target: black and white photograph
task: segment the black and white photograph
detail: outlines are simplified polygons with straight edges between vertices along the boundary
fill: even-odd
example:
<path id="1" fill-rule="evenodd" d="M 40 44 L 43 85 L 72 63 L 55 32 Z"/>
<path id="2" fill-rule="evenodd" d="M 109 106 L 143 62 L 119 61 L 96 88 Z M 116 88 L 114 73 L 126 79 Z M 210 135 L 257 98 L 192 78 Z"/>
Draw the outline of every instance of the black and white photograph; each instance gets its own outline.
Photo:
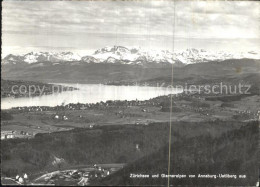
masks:
<path id="1" fill-rule="evenodd" d="M 259 138 L 260 116 L 260 1 L 190 0 L 2 0 L 1 41 L 1 186 L 8 186 L 143 186 L 165 187 L 176 186 L 259 186 L 260 170 Z"/>

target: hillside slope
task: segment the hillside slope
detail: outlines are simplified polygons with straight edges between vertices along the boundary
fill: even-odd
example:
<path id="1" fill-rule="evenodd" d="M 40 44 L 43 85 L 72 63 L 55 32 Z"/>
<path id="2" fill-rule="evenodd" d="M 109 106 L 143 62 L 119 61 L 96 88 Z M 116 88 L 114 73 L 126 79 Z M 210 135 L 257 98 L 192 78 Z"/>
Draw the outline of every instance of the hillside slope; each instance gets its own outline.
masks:
<path id="1" fill-rule="evenodd" d="M 198 78 L 208 80 L 212 78 L 220 78 L 224 80 L 229 76 L 233 76 L 235 77 L 251 73 L 260 73 L 260 60 L 241 59 L 239 60 L 230 60 L 219 62 L 211 62 L 200 64 L 193 64 L 182 67 L 173 67 L 173 74 L 171 65 L 160 64 L 143 66 L 137 65 L 120 64 L 98 63 L 84 63 L 78 62 L 70 63 L 70 62 L 54 65 L 49 62 L 44 62 L 31 64 L 7 65 L 2 65 L 2 78 L 13 80 L 34 80 L 46 82 L 69 82 L 76 83 L 80 82 L 85 83 L 106 83 L 115 81 L 136 82 L 152 79 L 156 79 L 161 77 L 163 79 L 171 78 L 172 75 L 175 80 L 181 80 Z"/>
<path id="2" fill-rule="evenodd" d="M 225 179 L 221 178 L 211 179 L 188 178 L 180 179 L 170 179 L 170 184 L 175 185 L 188 185 L 192 186 L 197 185 L 201 186 L 211 184 L 211 185 L 240 186 L 254 186 L 258 179 L 258 122 L 252 122 L 237 130 L 233 130 L 223 134 L 222 136 L 216 138 L 206 135 L 187 139 L 181 142 L 176 142 L 171 145 L 170 174 L 187 174 L 185 175 L 211 174 L 215 175 L 222 174 L 227 174 L 246 175 L 246 179 Z M 149 185 L 166 185 L 168 181 L 168 178 L 130 178 L 131 173 L 134 174 L 168 174 L 168 146 L 165 146 L 158 151 L 148 156 L 142 158 L 133 163 L 130 164 L 116 173 L 100 181 L 93 181 L 93 185 L 110 185 L 114 186 L 123 185 L 134 185 L 138 186 Z"/>

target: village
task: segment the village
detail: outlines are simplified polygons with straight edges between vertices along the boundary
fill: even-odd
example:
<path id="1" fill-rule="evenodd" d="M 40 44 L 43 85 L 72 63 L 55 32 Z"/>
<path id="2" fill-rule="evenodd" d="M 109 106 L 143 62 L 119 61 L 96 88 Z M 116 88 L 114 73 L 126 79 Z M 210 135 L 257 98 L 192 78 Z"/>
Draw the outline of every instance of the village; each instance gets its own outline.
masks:
<path id="1" fill-rule="evenodd" d="M 78 185 L 83 186 L 87 185 L 93 180 L 97 180 L 101 178 L 103 178 L 117 171 L 122 168 L 123 168 L 124 164 L 93 164 L 95 165 L 85 168 L 75 169 L 71 169 L 59 171 L 55 171 L 50 173 L 45 174 L 33 180 L 33 183 L 49 184 L 62 185 Z"/>
<path id="2" fill-rule="evenodd" d="M 4 177 L 0 179 L 6 183 L 4 184 L 21 185 L 71 185 L 87 186 L 92 180 L 97 180 L 105 177 L 117 171 L 122 168 L 123 168 L 124 164 L 95 164 L 92 166 L 79 166 L 78 168 L 72 169 L 59 170 L 50 172 L 46 172 L 46 173 L 36 177 L 35 179 L 35 175 L 31 176 L 25 173 L 12 178 L 8 177 Z"/>

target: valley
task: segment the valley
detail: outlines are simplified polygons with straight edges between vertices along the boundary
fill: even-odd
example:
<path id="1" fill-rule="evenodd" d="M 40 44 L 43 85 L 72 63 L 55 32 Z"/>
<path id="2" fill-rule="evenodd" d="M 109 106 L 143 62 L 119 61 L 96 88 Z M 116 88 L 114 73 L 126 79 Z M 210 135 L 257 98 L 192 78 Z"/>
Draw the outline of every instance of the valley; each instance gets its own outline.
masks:
<path id="1" fill-rule="evenodd" d="M 247 125 L 250 128 L 256 126 L 260 113 L 255 103 L 260 101 L 259 95 L 251 95 L 228 101 L 224 101 L 218 97 L 207 101 L 202 95 L 190 94 L 178 94 L 172 96 L 173 100 L 172 109 L 170 103 L 171 95 L 157 97 L 149 100 L 141 101 L 136 100 L 130 101 L 109 101 L 92 104 L 79 103 L 53 107 L 19 107 L 2 111 L 0 116 L 8 116 L 1 121 L 2 132 L 10 132 L 15 136 L 2 139 L 2 145 L 6 151 L 2 156 L 4 160 L 2 167 L 2 176 L 11 177 L 20 173 L 27 173 L 30 177 L 30 183 L 53 184 L 76 184 L 83 180 L 87 184 L 103 185 L 109 183 L 116 185 L 140 184 L 138 179 L 133 179 L 122 182 L 114 180 L 120 173 L 122 169 L 110 176 L 84 177 L 84 168 L 80 169 L 76 165 L 90 165 L 87 170 L 92 171 L 92 165 L 98 164 L 119 163 L 126 163 L 126 171 L 139 171 L 136 166 L 129 170 L 135 162 L 147 159 L 158 151 L 166 157 L 166 151 L 160 151 L 169 142 L 169 125 L 172 124 L 172 131 L 173 151 L 176 144 L 180 146 L 179 154 L 184 153 L 191 139 L 203 147 L 204 137 L 209 137 L 210 144 L 221 139 L 224 134 L 235 131 Z M 83 172 L 78 179 L 71 179 L 67 176 L 68 168 L 75 168 L 79 172 Z M 221 151 L 225 160 L 232 160 L 234 156 L 227 154 L 225 150 Z M 17 136 L 12 131 L 29 133 L 27 137 Z M 177 183 L 195 184 L 189 180 L 173 180 Z M 167 177 L 165 180 L 153 181 L 153 185 L 167 182 Z M 35 180 L 44 173 L 46 180 Z M 205 155 L 205 161 L 200 161 L 202 165 L 207 159 L 212 159 L 210 155 Z M 49 179 L 46 174 L 53 172 L 57 173 Z M 242 138 L 252 138 L 251 131 Z M 250 178 L 240 182 L 244 184 L 254 179 Z M 255 152 L 248 160 L 253 163 Z M 254 175 L 246 172 L 241 168 L 241 174 Z M 62 162 L 58 165 L 54 164 L 58 158 Z M 212 162 L 208 167 L 217 167 Z M 209 171 L 207 167 L 200 171 Z M 188 167 L 195 167 L 191 162 Z M 187 155 L 190 161 L 194 158 Z M 240 152 L 245 152 L 242 146 Z M 143 168 L 150 168 L 145 164 Z M 191 174 L 199 172 L 194 170 Z M 108 182 L 112 176 L 113 181 Z M 173 172 L 178 171 L 178 166 Z M 173 162 L 177 162 L 175 156 Z M 225 161 L 221 164 L 229 164 Z M 253 152 L 257 150 L 252 148 Z M 34 158 L 29 160 L 25 158 Z M 65 178 L 67 182 L 63 183 Z M 253 145 L 257 145 L 256 141 Z"/>
<path id="2" fill-rule="evenodd" d="M 233 185 L 239 184 L 248 185 L 255 183 L 257 168 L 255 164 L 257 159 L 259 107 L 260 99 L 258 82 L 260 69 L 259 60 L 242 58 L 189 64 L 149 63 L 145 59 L 142 64 L 132 63 L 125 64 L 123 59 L 114 63 L 108 62 L 91 62 L 87 63 L 83 61 L 50 61 L 10 63 L 2 64 L 3 91 L 8 94 L 12 85 L 29 85 L 37 83 L 29 80 L 39 81 L 39 85 L 47 87 L 46 94 L 54 84 L 71 88 L 70 92 L 50 94 L 51 100 L 60 104 L 48 103 L 48 99 L 37 105 L 36 101 L 42 99 L 37 94 L 33 95 L 34 105 L 25 100 L 21 106 L 11 107 L 1 110 L 1 142 L 5 151 L 2 155 L 3 160 L 2 171 L 5 180 L 15 180 L 16 175 L 28 174 L 29 178 L 26 182 L 30 184 L 67 185 L 142 185 L 146 184 L 157 185 L 166 185 L 168 178 L 149 179 L 131 178 L 131 173 L 140 173 L 145 175 L 162 174 L 167 174 L 167 166 L 169 147 L 171 147 L 170 160 L 173 165 L 170 170 L 170 175 L 184 174 L 188 175 L 225 173 L 247 175 L 246 179 L 240 179 L 235 181 L 231 179 L 217 179 L 213 184 L 220 185 L 226 183 Z M 206 180 L 184 178 L 180 179 L 175 178 L 169 180 L 176 185 L 203 185 L 210 181 Z M 164 91 L 170 88 L 180 85 L 184 87 L 184 91 L 173 93 Z M 241 90 L 247 92 L 229 91 L 239 85 L 248 85 Z M 90 94 L 81 91 L 90 88 L 98 88 Z M 206 85 L 212 88 L 219 86 L 207 94 Z M 227 93 L 220 93 L 222 83 L 226 89 Z M 74 87 L 75 83 L 79 83 L 86 87 Z M 185 86 L 193 86 L 194 89 L 185 90 Z M 158 95 L 152 95 L 148 92 L 154 93 L 159 88 Z M 96 52 L 107 54 L 106 50 Z M 128 96 L 122 99 L 119 95 Z M 108 93 L 114 97 L 107 97 Z M 83 100 L 84 96 L 90 100 Z M 199 93 L 197 88 L 202 88 Z M 67 98 L 78 98 L 71 100 Z M 155 172 L 153 165 L 157 168 Z M 98 166 L 102 166 L 100 171 Z"/>
<path id="3" fill-rule="evenodd" d="M 182 0 L 127 0 L 109 0 L 103 1 L 81 0 L 2 0 L 1 71 L 1 186 L 102 186 L 121 187 L 125 186 L 156 187 L 259 186 L 260 142 L 260 54 L 259 15 L 260 1 Z"/>

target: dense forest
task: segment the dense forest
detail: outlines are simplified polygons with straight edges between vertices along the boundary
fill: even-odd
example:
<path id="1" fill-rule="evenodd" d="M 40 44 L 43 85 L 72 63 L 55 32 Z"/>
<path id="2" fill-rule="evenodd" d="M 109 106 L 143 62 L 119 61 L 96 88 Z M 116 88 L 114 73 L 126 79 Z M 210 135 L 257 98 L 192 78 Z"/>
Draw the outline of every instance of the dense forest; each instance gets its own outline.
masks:
<path id="1" fill-rule="evenodd" d="M 254 186 L 258 180 L 258 128 L 258 122 L 251 122 L 238 129 L 227 132 L 218 137 L 214 137 L 210 135 L 203 135 L 196 137 L 188 138 L 177 141 L 171 144 L 170 170 L 170 174 L 184 174 L 188 175 L 209 174 L 227 174 L 246 175 L 246 178 L 229 179 L 225 178 L 207 179 L 196 178 L 170 179 L 170 184 L 177 185 L 200 185 L 198 186 L 212 184 L 210 185 L 247 186 Z M 100 181 L 93 181 L 93 185 L 110 185 L 114 186 L 123 185 L 136 185 L 140 186 L 145 185 L 166 185 L 168 182 L 168 178 L 130 178 L 130 173 L 141 174 L 150 174 L 150 176 L 154 174 L 168 174 L 168 157 L 169 149 L 168 145 L 163 147 L 158 151 L 150 155 L 148 155 L 130 164 L 116 173 Z"/>

